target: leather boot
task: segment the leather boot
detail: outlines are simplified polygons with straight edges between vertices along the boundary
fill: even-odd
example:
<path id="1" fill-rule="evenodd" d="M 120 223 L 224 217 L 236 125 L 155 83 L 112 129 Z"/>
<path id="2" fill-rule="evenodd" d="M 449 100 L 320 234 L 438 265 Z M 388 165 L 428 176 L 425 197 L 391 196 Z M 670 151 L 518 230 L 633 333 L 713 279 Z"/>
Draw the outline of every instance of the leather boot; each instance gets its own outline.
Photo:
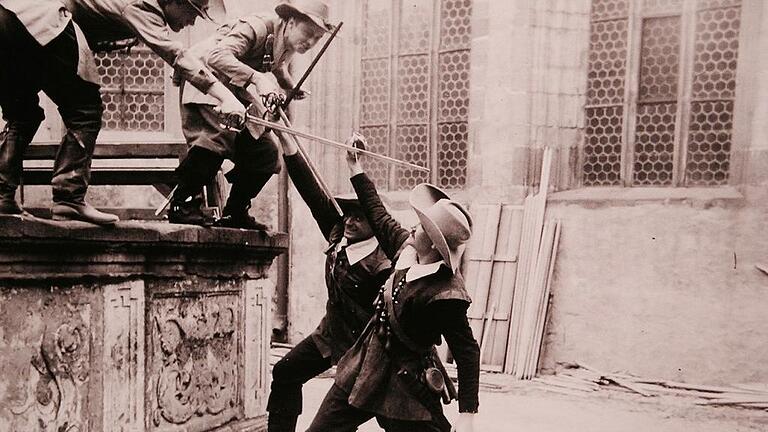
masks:
<path id="1" fill-rule="evenodd" d="M 223 211 L 223 216 L 214 223 L 215 227 L 236 228 L 252 230 L 268 231 L 269 227 L 263 223 L 259 222 L 249 214 L 250 205 L 242 208 L 233 209 L 226 207 Z"/>
<path id="2" fill-rule="evenodd" d="M 27 216 L 30 214 L 23 210 L 23 209 L 15 198 L 15 193 L 10 193 L 0 192 L 0 215 L 20 215 Z"/>
<path id="3" fill-rule="evenodd" d="M 18 121 L 10 120 L 0 134 L 0 214 L 27 215 L 21 207 L 15 197 L 17 188 L 21 181 L 23 159 L 25 151 L 39 127 L 40 121 Z"/>
<path id="4" fill-rule="evenodd" d="M 219 227 L 236 228 L 266 231 L 270 229 L 267 225 L 258 221 L 250 215 L 248 211 L 251 206 L 251 201 L 263 188 L 272 175 L 271 173 L 260 173 L 251 178 L 247 181 L 240 179 L 233 183 L 226 205 L 223 210 L 223 216 L 213 225 Z"/>
<path id="5" fill-rule="evenodd" d="M 212 151 L 194 145 L 189 151 L 176 170 L 178 180 L 177 187 L 168 212 L 168 219 L 170 223 L 187 224 L 203 226 L 208 226 L 213 223 L 213 219 L 206 216 L 202 210 L 203 199 L 201 197 L 203 186 L 210 183 L 218 171 L 224 158 Z"/>
<path id="6" fill-rule="evenodd" d="M 203 226 L 209 226 L 213 224 L 213 219 L 205 215 L 202 210 L 202 199 L 198 197 L 190 197 L 185 200 L 175 199 L 171 201 L 170 207 L 168 213 L 168 222 L 176 224 L 185 224 Z"/>
<path id="7" fill-rule="evenodd" d="M 74 220 L 88 222 L 100 225 L 111 225 L 119 221 L 119 217 L 113 214 L 102 212 L 98 210 L 89 204 L 85 203 L 56 202 L 52 207 L 52 219 L 58 221 L 63 221 Z"/>
<path id="8" fill-rule="evenodd" d="M 91 162 L 98 132 L 99 116 L 96 120 L 92 120 L 93 125 L 86 122 L 84 126 L 71 121 L 69 129 L 63 138 L 58 150 L 54 164 L 52 183 L 53 200 L 52 213 L 53 220 L 61 221 L 74 220 L 88 222 L 100 225 L 111 225 L 120 220 L 118 216 L 100 211 L 84 201 L 90 179 Z M 101 114 L 101 110 L 95 109 L 90 110 L 82 109 L 89 116 L 82 116 L 87 119 Z M 79 129 L 73 128 L 76 123 Z"/>

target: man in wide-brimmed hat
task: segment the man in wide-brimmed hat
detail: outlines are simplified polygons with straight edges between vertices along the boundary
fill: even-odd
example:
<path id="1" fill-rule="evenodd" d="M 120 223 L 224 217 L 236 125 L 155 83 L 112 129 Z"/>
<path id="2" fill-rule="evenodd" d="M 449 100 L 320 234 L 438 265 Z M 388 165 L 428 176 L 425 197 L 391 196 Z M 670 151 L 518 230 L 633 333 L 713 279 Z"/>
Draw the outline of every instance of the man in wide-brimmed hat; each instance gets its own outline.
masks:
<path id="1" fill-rule="evenodd" d="M 302 409 L 302 387 L 304 383 L 328 369 L 351 347 L 373 314 L 373 302 L 381 286 L 389 276 L 391 263 L 380 247 L 354 193 L 334 198 L 342 209 L 343 217 L 338 214 L 329 198 L 322 190 L 306 162 L 299 154 L 295 142 L 278 133 L 283 149 L 284 161 L 292 181 L 309 208 L 329 246 L 326 250 L 325 281 L 328 294 L 326 313 L 315 331 L 292 349 L 273 367 L 271 391 L 267 405 L 269 432 L 295 432 L 297 418 Z"/>
<path id="2" fill-rule="evenodd" d="M 103 110 L 95 62 L 89 46 L 105 45 L 129 38 L 138 38 L 198 89 L 209 94 L 214 102 L 224 114 L 242 118 L 246 109 L 208 70 L 202 62 L 188 56 L 180 43 L 169 38 L 169 30 L 176 32 L 192 24 L 200 16 L 207 17 L 207 0 L 0 0 L 0 105 L 6 125 L 0 136 L 0 214 L 25 214 L 14 196 L 21 179 L 24 153 L 45 116 L 39 104 L 38 92 L 42 90 L 57 106 L 67 130 L 63 138 L 54 163 L 52 180 L 53 200 L 52 213 L 55 220 L 77 219 L 98 224 L 112 224 L 118 220 L 117 216 L 99 211 L 84 201 L 89 183 L 91 161 L 100 127 Z"/>
<path id="3" fill-rule="evenodd" d="M 478 408 L 479 347 L 471 332 L 466 314 L 470 299 L 459 271 L 461 255 L 472 231 L 472 219 L 464 207 L 435 186 L 427 184 L 417 185 L 410 194 L 410 202 L 420 222 L 410 231 L 403 228 L 385 209 L 372 182 L 364 173 L 355 156 L 350 153 L 347 158 L 352 172 L 351 180 L 361 205 L 384 252 L 395 263 L 392 274 L 382 287 L 376 301 L 376 312 L 359 339 L 339 361 L 335 380 L 310 427 L 309 432 L 352 430 L 372 417 L 388 432 L 436 431 L 448 432 L 452 427 L 443 414 L 440 399 L 447 403 L 454 397 L 458 396 L 460 414 L 454 430 L 461 432 L 472 431 L 474 416 Z M 433 347 L 443 336 L 457 363 L 459 386 L 457 396 Z"/>
<path id="4" fill-rule="evenodd" d="M 182 129 L 191 149 L 177 169 L 178 185 L 168 214 L 170 222 L 204 225 L 208 222 L 201 209 L 202 199 L 196 198 L 204 185 L 211 183 L 225 158 L 232 160 L 235 166 L 226 176 L 232 187 L 221 219 L 216 222 L 216 226 L 262 230 L 268 228 L 249 215 L 250 202 L 262 189 L 272 175 L 280 170 L 277 145 L 271 133 L 264 133 L 264 128 L 249 127 L 239 132 L 222 128 L 220 116 L 215 112 L 213 100 L 192 88 L 184 87 L 182 98 Z M 244 104 L 251 106 L 251 114 L 261 116 L 266 113 L 260 96 L 277 91 L 265 75 L 271 72 L 284 93 L 296 86 L 288 67 L 295 55 L 307 53 L 331 27 L 328 6 L 320 0 L 294 0 L 280 3 L 274 8 L 278 16 L 253 14 L 242 17 L 222 26 L 215 35 L 193 46 L 191 50 L 213 69 L 216 76 L 232 90 Z M 300 91 L 295 99 L 303 99 L 309 92 Z"/>

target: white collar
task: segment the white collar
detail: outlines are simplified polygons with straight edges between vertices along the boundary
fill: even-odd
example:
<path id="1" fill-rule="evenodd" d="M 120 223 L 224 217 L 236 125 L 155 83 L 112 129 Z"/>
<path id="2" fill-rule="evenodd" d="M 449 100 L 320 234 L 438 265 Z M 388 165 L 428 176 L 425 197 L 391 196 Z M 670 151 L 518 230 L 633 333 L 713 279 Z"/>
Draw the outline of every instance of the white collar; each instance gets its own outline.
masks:
<path id="1" fill-rule="evenodd" d="M 356 243 L 349 244 L 348 240 L 345 236 L 337 245 L 336 250 L 337 253 L 345 248 L 348 261 L 351 266 L 373 253 L 379 245 L 375 235 L 370 238 Z"/>
<path id="2" fill-rule="evenodd" d="M 445 264 L 443 260 L 427 264 L 419 264 L 417 258 L 418 256 L 416 250 L 411 245 L 407 245 L 402 251 L 395 265 L 395 270 L 401 270 L 408 269 L 405 278 L 408 283 L 433 274 L 439 270 L 441 266 Z"/>

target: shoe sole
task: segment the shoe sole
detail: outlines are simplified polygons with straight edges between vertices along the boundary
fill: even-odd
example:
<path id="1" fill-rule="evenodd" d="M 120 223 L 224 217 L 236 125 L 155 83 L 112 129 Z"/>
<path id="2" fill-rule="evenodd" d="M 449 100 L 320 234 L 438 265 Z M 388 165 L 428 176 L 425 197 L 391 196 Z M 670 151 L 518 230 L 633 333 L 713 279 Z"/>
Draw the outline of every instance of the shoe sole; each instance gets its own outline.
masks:
<path id="1" fill-rule="evenodd" d="M 97 225 L 104 226 L 109 226 L 114 225 L 117 221 L 112 221 L 98 222 L 74 216 L 55 214 L 52 215 L 52 220 L 57 221 L 76 221 L 90 223 Z"/>

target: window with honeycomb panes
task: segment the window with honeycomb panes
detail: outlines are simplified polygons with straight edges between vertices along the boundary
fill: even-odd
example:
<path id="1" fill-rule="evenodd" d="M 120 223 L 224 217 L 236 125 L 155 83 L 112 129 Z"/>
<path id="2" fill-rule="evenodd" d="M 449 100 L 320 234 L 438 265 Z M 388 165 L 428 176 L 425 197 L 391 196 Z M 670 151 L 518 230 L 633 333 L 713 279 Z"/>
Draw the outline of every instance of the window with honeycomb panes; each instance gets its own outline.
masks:
<path id="1" fill-rule="evenodd" d="M 438 62 L 439 72 L 438 84 L 439 88 L 438 99 L 438 121 L 442 122 L 447 121 L 459 121 L 468 119 L 469 89 L 469 51 L 465 50 L 440 53 Z"/>
<path id="2" fill-rule="evenodd" d="M 438 150 L 437 154 L 438 162 L 438 174 L 439 184 L 441 187 L 454 189 L 463 186 L 466 182 L 467 156 L 468 126 L 466 122 L 450 123 L 440 124 L 438 128 Z"/>
<path id="3" fill-rule="evenodd" d="M 735 94 L 735 80 L 738 52 L 738 40 L 740 20 L 740 7 L 733 8 L 705 10 L 697 13 L 696 38 L 694 49 L 694 61 L 693 94 L 694 99 L 732 99 Z"/>
<path id="4" fill-rule="evenodd" d="M 733 101 L 704 101 L 692 103 L 688 147 L 686 175 L 688 185 L 711 186 L 727 184 L 730 164 Z"/>
<path id="5" fill-rule="evenodd" d="M 361 76 L 361 104 L 360 108 L 361 120 L 361 125 L 365 125 L 386 124 L 389 120 L 389 103 L 390 95 L 389 58 L 382 59 L 362 60 Z"/>
<path id="6" fill-rule="evenodd" d="M 590 45 L 588 69 L 587 105 L 610 105 L 619 104 L 623 102 L 627 54 L 627 20 L 608 21 L 593 23 L 590 39 Z"/>
<path id="7" fill-rule="evenodd" d="M 372 126 L 368 127 L 361 127 L 360 132 L 367 138 L 368 150 L 376 153 L 387 156 L 389 155 L 389 130 L 388 126 Z M 366 157 L 362 157 L 362 164 L 365 171 L 378 187 L 386 191 L 388 184 L 388 173 L 389 166 L 386 162 Z"/>
<path id="8" fill-rule="evenodd" d="M 431 35 L 433 11 L 433 2 L 421 0 L 402 0 L 399 34 L 399 53 L 402 54 L 428 53 L 430 51 L 432 35 Z"/>
<path id="9" fill-rule="evenodd" d="M 585 186 L 603 186 L 618 185 L 621 180 L 622 127 L 623 115 L 623 107 L 603 107 L 587 108 L 586 113 L 586 121 L 584 149 L 583 182 Z"/>
<path id="10" fill-rule="evenodd" d="M 96 62 L 102 82 L 101 91 L 105 110 L 103 116 L 104 130 L 127 131 L 145 131 L 160 132 L 164 130 L 164 72 L 165 64 L 163 60 L 146 47 L 138 46 L 128 51 L 116 51 L 96 54 Z"/>
<path id="11" fill-rule="evenodd" d="M 360 120 L 361 132 L 375 136 L 379 152 L 430 168 L 436 175 L 438 183 L 453 186 L 466 181 L 465 171 L 453 169 L 455 164 L 466 165 L 467 133 L 441 133 L 447 123 L 466 124 L 468 118 L 469 78 L 469 50 L 471 43 L 471 0 L 441 0 L 437 2 L 417 0 L 366 0 L 363 7 L 364 26 L 361 73 Z M 373 170 L 378 179 L 394 181 L 386 186 L 404 190 L 421 182 L 430 180 L 430 174 L 371 161 L 368 170 Z M 430 136 L 436 126 L 439 131 L 437 136 Z M 432 154 L 438 154 L 437 160 L 430 160 Z M 397 29 L 397 35 L 392 35 L 393 29 Z M 393 15 L 396 4 L 398 13 Z"/>
<path id="12" fill-rule="evenodd" d="M 619 18 L 628 16 L 628 2 L 631 0 L 593 0 L 592 3 L 591 17 L 592 21 Z"/>
<path id="13" fill-rule="evenodd" d="M 680 35 L 680 17 L 664 17 L 662 18 L 651 18 L 644 20 L 642 29 L 639 96 L 641 102 L 648 101 L 667 101 L 676 99 L 678 90 Z"/>
<path id="14" fill-rule="evenodd" d="M 471 42 L 471 11 L 472 4 L 471 0 L 443 0 L 441 4 L 440 49 L 445 50 L 460 49 L 469 47 Z"/>
<path id="15" fill-rule="evenodd" d="M 392 4 L 388 1 L 367 1 L 364 3 L 363 50 L 363 58 L 369 58 L 384 57 L 389 55 L 391 24 Z"/>
<path id="16" fill-rule="evenodd" d="M 642 104 L 638 106 L 634 146 L 634 158 L 633 183 L 637 185 L 668 185 L 672 184 L 674 168 L 673 164 L 676 114 L 677 103 L 659 103 L 657 104 Z"/>
<path id="17" fill-rule="evenodd" d="M 429 160 L 430 148 L 429 144 L 428 125 L 409 125 L 407 126 L 398 126 L 396 134 L 397 152 L 397 158 L 403 160 L 426 167 L 430 167 Z M 418 184 L 429 181 L 429 174 L 425 172 L 409 168 L 395 166 L 396 174 L 397 189 L 408 189 L 412 188 Z"/>
<path id="18" fill-rule="evenodd" d="M 408 124 L 426 122 L 429 120 L 430 78 L 429 55 L 407 55 L 398 58 L 398 102 L 398 107 L 397 114 L 398 124 Z"/>

